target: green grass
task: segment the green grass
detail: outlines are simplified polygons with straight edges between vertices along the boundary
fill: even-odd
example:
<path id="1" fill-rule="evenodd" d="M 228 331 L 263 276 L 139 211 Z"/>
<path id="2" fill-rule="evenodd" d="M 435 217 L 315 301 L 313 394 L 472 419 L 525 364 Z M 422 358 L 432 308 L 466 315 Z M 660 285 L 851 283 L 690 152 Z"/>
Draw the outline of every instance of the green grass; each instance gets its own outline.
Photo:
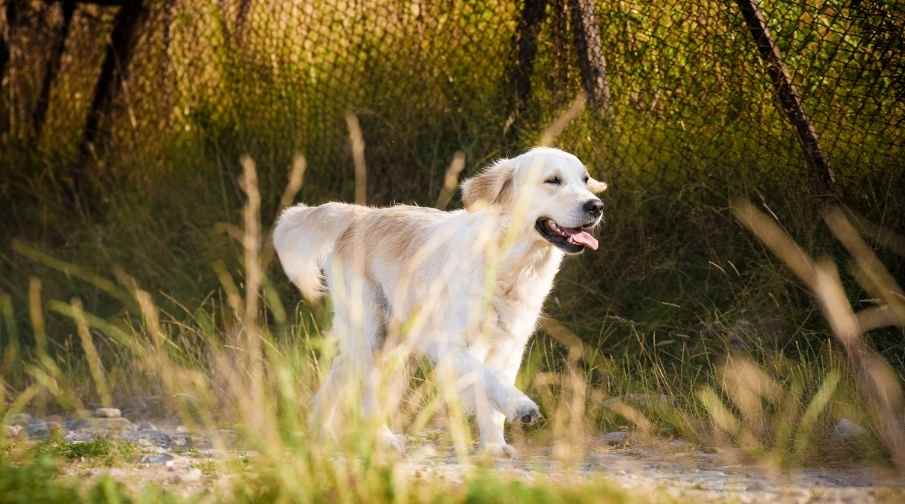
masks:
<path id="1" fill-rule="evenodd" d="M 122 463 L 136 462 L 140 453 L 140 449 L 132 443 L 104 438 L 99 438 L 82 442 L 68 442 L 61 439 L 57 436 L 52 436 L 47 440 L 39 443 L 30 449 L 29 455 L 36 458 L 49 457 L 61 458 L 71 461 L 89 462 L 95 464 L 110 467 Z"/>

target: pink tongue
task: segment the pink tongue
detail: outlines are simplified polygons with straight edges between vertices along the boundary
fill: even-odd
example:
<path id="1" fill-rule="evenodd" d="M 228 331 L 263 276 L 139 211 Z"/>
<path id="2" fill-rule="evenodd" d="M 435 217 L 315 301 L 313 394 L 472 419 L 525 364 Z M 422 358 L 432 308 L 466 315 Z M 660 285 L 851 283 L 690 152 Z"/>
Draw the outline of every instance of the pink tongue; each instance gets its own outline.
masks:
<path id="1" fill-rule="evenodd" d="M 598 250 L 598 241 L 590 234 L 584 231 L 577 233 L 569 235 L 568 241 L 574 244 L 578 244 L 594 250 Z"/>

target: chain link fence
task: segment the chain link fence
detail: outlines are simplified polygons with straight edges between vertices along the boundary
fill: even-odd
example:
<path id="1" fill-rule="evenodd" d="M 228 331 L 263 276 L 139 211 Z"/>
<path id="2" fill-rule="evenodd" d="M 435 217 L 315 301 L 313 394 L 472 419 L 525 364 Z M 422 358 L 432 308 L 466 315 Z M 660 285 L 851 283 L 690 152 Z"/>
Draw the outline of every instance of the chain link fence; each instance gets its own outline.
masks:
<path id="1" fill-rule="evenodd" d="M 108 165 L 195 135 L 266 158 L 271 148 L 305 152 L 328 194 L 348 191 L 348 177 L 330 174 L 350 172 L 344 114 L 351 110 L 360 116 L 368 145 L 370 200 L 384 202 L 406 196 L 431 201 L 439 191 L 445 164 L 456 150 L 464 149 L 474 163 L 532 145 L 539 131 L 581 92 L 591 92 L 590 107 L 559 141 L 612 176 L 678 181 L 740 167 L 758 176 L 805 177 L 815 169 L 771 67 L 744 15 L 745 3 L 757 9 L 805 120 L 817 138 L 817 149 L 841 181 L 899 167 L 905 140 L 905 8 L 900 2 L 843 0 L 694 1 L 469 0 L 249 0 L 41 1 L 5 0 L 3 12 L 3 144 L 33 146 L 74 161 L 75 168 L 104 159 Z"/>

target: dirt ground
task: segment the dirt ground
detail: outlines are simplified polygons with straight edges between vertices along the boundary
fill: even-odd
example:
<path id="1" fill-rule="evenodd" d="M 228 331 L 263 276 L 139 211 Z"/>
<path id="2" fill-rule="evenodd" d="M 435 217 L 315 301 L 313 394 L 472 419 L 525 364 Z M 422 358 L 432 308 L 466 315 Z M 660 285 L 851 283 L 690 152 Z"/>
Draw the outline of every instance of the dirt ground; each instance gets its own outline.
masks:
<path id="1" fill-rule="evenodd" d="M 725 453 L 707 452 L 683 441 L 637 440 L 625 433 L 612 433 L 595 437 L 583 446 L 585 454 L 579 459 L 563 462 L 551 446 L 520 446 L 518 457 L 511 459 L 470 457 L 463 461 L 443 439 L 443 434 L 438 432 L 409 439 L 408 449 L 399 462 L 399 467 L 414 477 L 446 480 L 453 484 L 463 480 L 476 468 L 491 469 L 505 476 L 528 481 L 543 480 L 558 482 L 609 480 L 624 488 L 644 492 L 655 490 L 693 502 L 722 501 L 755 502 L 905 502 L 905 479 L 887 471 L 863 467 L 847 468 L 806 468 L 780 473 L 756 465 L 734 462 Z M 77 443 L 100 437 L 126 440 L 138 446 L 140 453 L 136 461 L 107 467 L 92 462 L 76 460 L 66 466 L 65 475 L 88 482 L 106 473 L 135 490 L 152 483 L 182 495 L 213 494 L 228 487 L 229 479 L 220 468 L 223 463 L 245 460 L 253 463 L 255 453 L 216 445 L 213 440 L 235 439 L 228 430 L 205 434 L 190 432 L 173 421 L 130 421 L 114 412 L 113 416 L 88 419 L 41 419 L 24 416 L 18 419 L 19 427 L 10 427 L 20 436 L 39 440 L 53 429 L 59 429 L 64 440 Z"/>

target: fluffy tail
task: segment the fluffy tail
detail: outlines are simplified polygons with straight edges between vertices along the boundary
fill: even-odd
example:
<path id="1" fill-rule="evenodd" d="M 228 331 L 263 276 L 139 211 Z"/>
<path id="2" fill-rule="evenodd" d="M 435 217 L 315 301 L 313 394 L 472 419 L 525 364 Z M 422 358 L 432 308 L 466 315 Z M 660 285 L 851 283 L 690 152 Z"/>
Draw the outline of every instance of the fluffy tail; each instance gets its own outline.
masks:
<path id="1" fill-rule="evenodd" d="M 302 204 L 286 209 L 279 218 L 273 233 L 274 246 L 284 270 L 289 278 L 300 290 L 305 298 L 311 301 L 319 299 L 323 294 L 321 279 L 325 259 L 333 252 L 337 238 L 351 225 L 356 213 L 364 207 L 341 203 L 330 203 L 315 207 L 308 207 Z"/>

